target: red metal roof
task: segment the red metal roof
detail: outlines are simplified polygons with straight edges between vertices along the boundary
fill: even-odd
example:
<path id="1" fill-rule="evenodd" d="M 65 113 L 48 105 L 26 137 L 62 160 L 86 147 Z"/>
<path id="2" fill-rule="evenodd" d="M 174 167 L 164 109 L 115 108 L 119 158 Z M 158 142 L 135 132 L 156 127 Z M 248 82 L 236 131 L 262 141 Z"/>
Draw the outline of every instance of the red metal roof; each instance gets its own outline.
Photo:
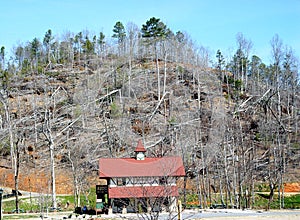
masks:
<path id="1" fill-rule="evenodd" d="M 154 176 L 152 177 L 181 176 L 185 176 L 185 170 L 183 164 L 182 158 L 177 156 L 171 157 L 149 158 L 145 158 L 145 160 L 137 160 L 134 158 L 103 158 L 99 159 L 99 178 L 124 177 L 149 177 Z"/>
<path id="2" fill-rule="evenodd" d="M 127 186 L 125 187 L 109 187 L 109 198 L 136 198 L 155 197 L 178 196 L 179 196 L 177 186 Z"/>
<path id="3" fill-rule="evenodd" d="M 136 148 L 134 152 L 146 152 L 146 150 L 144 146 L 143 145 L 141 140 L 139 140 Z"/>

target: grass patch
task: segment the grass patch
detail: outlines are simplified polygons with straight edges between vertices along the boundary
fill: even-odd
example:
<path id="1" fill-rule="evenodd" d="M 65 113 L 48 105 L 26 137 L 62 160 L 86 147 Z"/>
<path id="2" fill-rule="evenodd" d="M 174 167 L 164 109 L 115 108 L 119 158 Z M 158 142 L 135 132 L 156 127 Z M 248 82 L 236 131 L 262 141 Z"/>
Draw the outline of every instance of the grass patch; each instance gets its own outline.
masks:
<path id="1" fill-rule="evenodd" d="M 298 195 L 293 195 L 285 198 L 284 202 L 285 208 L 298 209 L 300 209 L 300 194 L 296 194 Z"/>
<path id="2" fill-rule="evenodd" d="M 298 195 L 285 196 L 284 200 L 282 203 L 285 209 L 299 209 L 300 207 L 300 194 L 296 194 Z M 264 209 L 266 208 L 268 203 L 268 199 L 265 199 L 259 196 L 256 196 L 254 206 L 254 208 L 260 209 Z M 270 209 L 279 209 L 280 207 L 280 203 L 278 195 L 274 195 L 273 201 L 272 201 L 270 205 Z"/>
<path id="3" fill-rule="evenodd" d="M 40 214 L 30 214 L 26 215 L 16 215 L 2 216 L 2 218 L 3 220 L 8 219 L 24 219 L 39 218 L 40 216 Z"/>
<path id="4" fill-rule="evenodd" d="M 300 209 L 300 194 L 295 194 L 297 195 L 285 195 L 284 201 L 280 201 L 284 209 Z M 187 194 L 186 199 L 186 208 L 192 208 L 199 207 L 199 199 L 197 194 Z M 263 198 L 259 195 L 255 195 L 254 203 L 252 207 L 254 209 L 266 209 L 268 204 L 268 199 Z M 279 209 L 280 207 L 280 203 L 279 199 L 278 194 L 274 194 L 273 200 L 270 205 L 270 209 Z M 210 204 L 208 197 L 207 200 L 207 205 L 209 206 L 215 204 L 221 204 L 221 201 L 220 194 L 219 194 L 214 195 L 213 193 L 212 198 L 212 204 Z M 246 205 L 244 200 L 241 202 L 242 206 Z M 179 198 L 182 200 L 183 202 L 183 198 Z M 228 200 L 228 205 L 230 205 L 229 202 Z M 225 200 L 225 194 L 223 197 L 224 197 Z M 252 199 L 251 197 L 250 200 Z"/>
<path id="5" fill-rule="evenodd" d="M 28 213 L 32 212 L 36 213 L 37 212 L 45 212 L 51 208 L 51 195 L 42 195 L 44 196 L 40 196 L 29 198 L 19 198 L 19 209 L 23 210 Z M 62 195 L 57 195 L 57 205 L 64 211 L 74 211 L 75 207 L 74 195 L 68 195 L 60 196 Z M 95 206 L 96 202 L 96 192 L 95 188 L 91 188 L 89 193 L 87 197 L 85 195 L 81 195 L 80 199 L 82 208 L 84 206 L 90 207 L 92 210 Z M 2 203 L 2 207 L 3 213 L 11 213 L 16 207 L 15 203 L 15 199 L 10 199 L 12 200 L 3 200 Z M 69 204 L 69 206 L 66 205 Z"/>

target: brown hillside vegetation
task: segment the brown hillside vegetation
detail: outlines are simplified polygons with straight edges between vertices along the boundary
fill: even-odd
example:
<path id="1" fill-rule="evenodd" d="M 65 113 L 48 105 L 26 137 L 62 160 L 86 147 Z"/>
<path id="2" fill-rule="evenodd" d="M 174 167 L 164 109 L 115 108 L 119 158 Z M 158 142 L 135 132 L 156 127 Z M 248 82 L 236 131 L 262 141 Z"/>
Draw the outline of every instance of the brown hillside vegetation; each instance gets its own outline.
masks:
<path id="1" fill-rule="evenodd" d="M 296 192 L 300 193 L 300 182 L 296 182 L 298 183 L 285 183 L 284 186 L 284 192 Z"/>
<path id="2" fill-rule="evenodd" d="M 129 156 L 138 137 L 145 136 L 149 156 L 161 156 L 173 154 L 181 154 L 178 148 L 174 148 L 173 143 L 178 147 L 185 146 L 187 155 L 196 155 L 185 161 L 187 174 L 192 180 L 197 169 L 201 170 L 200 174 L 218 172 L 216 168 L 216 158 L 215 153 L 219 151 L 218 146 L 222 141 L 219 136 L 224 128 L 224 120 L 228 120 L 226 125 L 238 123 L 243 132 L 247 132 L 251 135 L 243 141 L 245 146 L 249 143 L 254 144 L 257 158 L 265 160 L 271 143 L 266 146 L 251 137 L 260 133 L 260 129 L 263 125 L 257 113 L 246 114 L 241 111 L 238 117 L 226 119 L 236 104 L 231 100 L 226 98 L 233 88 L 224 84 L 220 90 L 215 70 L 201 70 L 191 65 L 181 66 L 179 71 L 176 63 L 159 63 L 160 69 L 166 68 L 166 94 L 162 94 L 163 100 L 159 102 L 156 88 L 157 84 L 157 76 L 155 72 L 155 64 L 151 62 L 141 62 L 134 65 L 131 83 L 135 98 L 128 98 L 128 83 L 122 85 L 122 94 L 119 90 L 105 89 L 115 83 L 109 70 L 103 67 L 100 71 L 79 71 L 57 70 L 50 72 L 55 73 L 55 77 L 41 77 L 19 79 L 14 82 L 16 87 L 23 89 L 23 93 L 13 92 L 9 100 L 12 111 L 16 118 L 28 113 L 32 113 L 37 106 L 43 112 L 42 107 L 51 96 L 56 95 L 56 105 L 49 106 L 49 110 L 57 115 L 63 123 L 75 125 L 69 133 L 63 132 L 63 136 L 69 134 L 71 139 L 76 137 L 78 146 L 74 145 L 74 160 L 80 161 L 85 164 L 82 169 L 87 175 L 83 178 L 93 179 L 91 186 L 97 184 L 97 158 L 102 157 L 116 157 Z M 22 163 L 20 171 L 19 184 L 19 189 L 40 192 L 49 192 L 50 176 L 47 143 L 43 136 L 39 134 L 40 142 L 33 147 L 33 139 L 26 140 Z M 70 194 L 74 190 L 72 173 L 66 164 L 68 153 L 66 146 L 62 144 L 56 155 L 56 163 L 59 164 L 56 175 L 56 188 L 58 194 Z M 85 86 L 89 91 L 91 103 L 98 103 L 93 110 L 84 112 L 88 115 L 84 121 L 74 121 L 86 103 L 83 98 Z M 13 171 L 8 169 L 1 169 L 1 184 L 14 188 Z M 197 126 L 200 121 L 202 147 L 190 139 L 185 139 L 192 134 L 197 138 L 198 132 L 189 125 Z M 287 166 L 292 175 L 286 174 L 290 182 L 297 179 L 296 166 Z M 296 184 L 285 184 L 285 192 L 299 192 Z M 240 102 L 245 106 L 248 101 L 257 102 L 259 98 L 252 100 L 250 95 L 243 95 Z M 96 135 L 92 132 L 76 131 L 77 127 L 84 126 L 97 130 Z M 296 150 L 292 150 L 290 160 L 297 163 Z M 117 67 L 123 71 L 127 70 L 128 66 L 123 64 Z M 43 88 L 47 85 L 57 89 L 47 91 Z M 156 134 L 168 133 L 165 137 L 160 139 Z M 121 124 L 124 129 L 125 137 L 118 128 Z M 227 152 L 228 161 L 230 165 L 231 152 Z M 209 172 L 203 163 L 211 165 Z M 93 164 L 86 164 L 87 158 L 93 162 Z M 94 149 L 86 148 L 86 144 L 90 144 Z M 173 139 L 177 135 L 183 139 Z M 28 125 L 32 127 L 32 122 L 28 121 Z M 193 182 L 188 188 L 192 186 L 197 187 Z M 36 81 L 35 85 L 31 84 L 32 80 Z M 198 116 L 200 107 L 202 113 Z M 234 152 L 238 153 L 238 146 Z M 58 129 L 64 130 L 64 126 Z M 94 150 L 94 154 L 88 153 Z M 43 123 L 42 119 L 39 123 Z"/>
<path id="3" fill-rule="evenodd" d="M 46 173 L 42 171 L 34 170 L 34 169 L 25 175 L 21 174 L 19 178 L 19 189 L 24 191 L 49 194 L 51 193 L 50 189 L 51 181 L 49 173 Z M 57 194 L 70 194 L 70 195 L 74 193 L 74 188 L 71 175 L 68 171 L 64 170 L 58 170 L 56 173 L 56 190 Z M 14 173 L 10 170 L 0 168 L 0 181 L 3 186 L 14 189 Z M 97 176 L 89 177 L 90 186 L 94 188 L 96 184 L 99 184 Z"/>
<path id="4" fill-rule="evenodd" d="M 180 184 L 182 188 L 186 187 L 189 192 L 198 193 L 203 207 L 207 207 L 212 194 L 220 193 L 226 195 L 223 199 L 240 208 L 244 205 L 249 206 L 244 196 L 248 191 L 253 196 L 258 184 L 273 192 L 276 186 L 276 190 L 296 191 L 300 176 L 299 168 L 300 158 L 299 108 L 300 104 L 298 76 L 293 63 L 276 62 L 276 66 L 267 66 L 257 57 L 250 59 L 248 51 L 242 45 L 227 63 L 220 52 L 217 60 L 210 60 L 208 50 L 203 47 L 197 47 L 182 33 L 170 34 L 168 30 L 162 38 L 155 36 L 145 39 L 140 32 L 129 36 L 133 38 L 110 45 L 97 40 L 95 35 L 93 42 L 81 33 L 75 36 L 66 36 L 61 42 L 49 43 L 47 49 L 45 43 L 30 44 L 23 48 L 23 53 L 16 53 L 18 61 L 7 70 L 1 70 L 0 99 L 0 154 L 1 180 L 0 185 L 14 187 L 14 172 L 18 173 L 19 189 L 40 192 L 51 192 L 51 183 L 55 173 L 56 193 L 63 194 L 88 192 L 89 188 L 98 184 L 99 158 L 108 158 L 133 157 L 137 140 L 143 140 L 147 157 L 182 156 L 186 174 L 186 182 Z M 248 43 L 240 35 L 241 42 Z"/>
<path id="5" fill-rule="evenodd" d="M 50 190 L 50 183 L 51 185 L 50 175 L 42 172 L 38 172 L 37 170 L 31 170 L 30 172 L 25 175 L 21 174 L 19 178 L 19 189 L 24 191 L 42 193 L 51 193 Z M 61 171 L 56 173 L 56 189 L 58 194 L 72 194 L 73 192 L 73 186 L 71 176 L 69 175 L 64 171 Z M 0 169 L 0 173 L 1 177 L 0 180 L 3 185 L 3 186 L 8 187 L 14 189 L 14 175 L 12 171 L 4 169 Z"/>

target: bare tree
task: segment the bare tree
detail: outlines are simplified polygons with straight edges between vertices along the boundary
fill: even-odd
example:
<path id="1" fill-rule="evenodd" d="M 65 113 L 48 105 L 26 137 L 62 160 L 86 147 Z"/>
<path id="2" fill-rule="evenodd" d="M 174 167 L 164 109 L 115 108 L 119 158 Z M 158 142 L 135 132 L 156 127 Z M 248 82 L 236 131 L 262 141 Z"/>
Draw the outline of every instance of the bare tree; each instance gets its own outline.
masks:
<path id="1" fill-rule="evenodd" d="M 134 53 L 138 43 L 138 37 L 139 31 L 138 27 L 134 24 L 132 23 L 128 23 L 127 25 L 127 29 L 128 35 L 127 33 L 128 38 L 129 52 L 128 62 L 129 66 L 128 81 L 128 96 L 131 97 L 131 86 L 132 68 L 132 62 L 134 58 Z"/>
<path id="2" fill-rule="evenodd" d="M 238 33 L 236 36 L 237 43 L 238 45 L 238 49 L 242 51 L 245 57 L 245 59 L 242 58 L 241 61 L 242 74 L 241 79 L 244 82 L 245 88 L 243 89 L 247 90 L 248 80 L 248 62 L 250 50 L 251 50 L 253 45 L 251 41 L 252 40 L 247 40 L 243 35 L 242 33 Z"/>

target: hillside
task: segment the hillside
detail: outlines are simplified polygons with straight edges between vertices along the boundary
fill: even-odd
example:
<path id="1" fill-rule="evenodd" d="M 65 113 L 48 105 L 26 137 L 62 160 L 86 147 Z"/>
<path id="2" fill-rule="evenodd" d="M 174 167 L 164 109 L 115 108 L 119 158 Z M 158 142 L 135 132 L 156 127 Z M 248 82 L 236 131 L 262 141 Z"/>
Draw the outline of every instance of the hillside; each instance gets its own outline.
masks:
<path id="1" fill-rule="evenodd" d="M 195 174 L 195 170 L 203 169 L 207 166 L 213 169 L 212 165 L 218 156 L 218 144 L 222 143 L 222 129 L 233 129 L 227 127 L 225 121 L 234 119 L 232 113 L 234 103 L 226 98 L 226 94 L 214 70 L 209 69 L 203 70 L 196 66 L 159 62 L 160 70 L 166 68 L 166 72 L 161 71 L 160 76 L 162 81 L 165 73 L 166 79 L 165 93 L 161 93 L 161 101 L 158 100 L 156 67 L 154 62 L 150 60 L 144 61 L 138 61 L 133 62 L 130 85 L 128 78 L 124 75 L 128 70 L 128 63 L 121 63 L 113 67 L 110 62 L 103 62 L 99 68 L 91 66 L 82 70 L 78 67 L 71 70 L 54 68 L 39 76 L 15 77 L 11 83 L 12 90 L 9 96 L 10 111 L 14 117 L 16 127 L 24 131 L 20 146 L 20 189 L 37 192 L 42 191 L 49 191 L 50 177 L 50 162 L 47 141 L 43 135 L 44 114 L 49 110 L 55 117 L 51 118 L 53 136 L 55 136 L 55 157 L 57 181 L 57 193 L 73 193 L 72 170 L 70 161 L 78 163 L 76 168 L 84 169 L 79 175 L 92 185 L 97 184 L 97 159 L 101 157 L 127 157 L 131 155 L 138 139 L 143 139 L 147 148 L 149 156 L 180 155 L 184 157 L 187 171 L 191 179 Z M 8 153 L 2 155 L 1 164 L 1 185 L 15 187 Z M 245 115 L 241 111 L 240 125 L 249 129 L 255 121 L 259 121 L 259 114 Z M 285 179 L 293 182 L 299 180 L 299 173 L 294 164 L 288 161 Z M 263 144 L 256 140 L 252 140 L 257 146 L 256 153 L 260 156 L 265 153 Z M 247 94 L 239 103 L 247 101 L 252 94 Z M 31 118 L 39 117 L 38 123 Z M 218 170 L 210 170 L 218 173 Z M 257 124 L 256 130 L 260 129 Z M 202 159 L 204 153 L 206 158 Z"/>
<path id="2" fill-rule="evenodd" d="M 125 34 L 124 26 L 119 22 L 115 28 L 114 43 L 104 42 L 104 36 L 90 38 L 88 33 L 69 34 L 62 39 L 54 39 L 50 29 L 46 32 L 43 44 L 36 38 L 24 46 L 20 44 L 16 49 L 14 59 L 6 65 L 1 64 L 0 111 L 0 185 L 30 191 L 41 192 L 72 193 L 81 194 L 89 191 L 90 187 L 98 184 L 98 158 L 103 157 L 132 157 L 138 140 L 142 140 L 147 150 L 147 157 L 161 157 L 171 155 L 182 156 L 187 175 L 182 184 L 182 193 L 186 199 L 185 190 L 198 194 L 199 201 L 206 208 L 212 201 L 212 195 L 218 193 L 226 195 L 222 200 L 238 207 L 249 207 L 254 200 L 254 193 L 259 187 L 273 195 L 275 191 L 282 191 L 287 183 L 299 182 L 300 176 L 299 166 L 300 160 L 299 114 L 300 110 L 298 67 L 290 50 L 274 57 L 274 64 L 266 66 L 256 54 L 250 58 L 248 48 L 252 43 L 239 34 L 240 45 L 235 54 L 226 63 L 221 51 L 217 51 L 216 62 L 212 61 L 206 48 L 196 47 L 190 39 L 180 31 L 173 33 L 159 19 L 151 18 L 140 30 L 133 28 Z M 251 195 L 252 201 L 246 198 Z M 52 186 L 54 178 L 56 184 Z"/>
<path id="3" fill-rule="evenodd" d="M 185 68 L 180 66 L 182 72 L 178 72 L 178 67 L 176 63 L 167 63 L 165 95 L 164 93 L 162 102 L 158 101 L 157 88 L 157 76 L 155 72 L 155 63 L 151 61 L 141 62 L 137 61 L 132 69 L 131 90 L 130 98 L 128 94 L 128 79 L 122 79 L 122 74 L 129 70 L 125 63 L 115 68 L 122 73 L 118 77 L 118 83 L 125 82 L 119 88 L 111 89 L 115 84 L 113 76 L 114 71 L 110 71 L 109 63 L 103 64 L 101 68 L 94 70 L 93 66 L 81 71 L 79 67 L 72 70 L 64 69 L 51 69 L 44 75 L 25 77 L 16 77 L 11 83 L 12 90 L 9 96 L 10 110 L 16 119 L 25 118 L 26 122 L 22 122 L 16 126 L 26 130 L 26 138 L 22 139 L 20 179 L 25 175 L 29 182 L 29 175 L 40 173 L 42 181 L 35 177 L 30 178 L 31 184 L 36 185 L 32 181 L 38 181 L 46 183 L 45 177 L 49 170 L 50 165 L 47 142 L 43 136 L 43 115 L 48 109 L 57 115 L 52 124 L 60 124 L 52 130 L 57 136 L 58 131 L 73 123 L 72 129 L 77 129 L 68 137 L 57 138 L 56 154 L 57 173 L 70 168 L 66 163 L 67 151 L 66 147 L 58 142 L 64 142 L 66 138 L 73 139 L 76 135 L 76 142 L 80 142 L 76 148 L 78 155 L 72 155 L 80 158 L 83 154 L 90 159 L 81 158 L 85 161 L 93 161 L 88 165 L 93 169 L 86 172 L 95 174 L 97 170 L 97 158 L 102 157 L 113 157 L 130 156 L 133 152 L 138 139 L 143 138 L 148 149 L 148 156 L 161 156 L 171 154 L 181 154 L 181 150 L 173 146 L 177 140 L 171 138 L 176 128 L 185 127 L 181 135 L 188 135 L 189 124 L 198 123 L 194 116 L 199 112 L 198 91 L 202 100 L 203 112 L 209 111 L 209 99 L 216 100 L 216 103 L 223 99 L 214 73 L 204 72 L 198 75 L 198 79 L 193 79 L 192 66 Z M 2 156 L 1 165 L 3 171 L 10 170 L 9 153 Z M 40 118 L 39 125 L 34 125 L 34 121 L 30 119 L 35 113 L 38 108 Z M 13 177 L 6 179 L 6 173 L 2 181 L 13 187 Z M 86 114 L 84 119 L 78 117 L 80 110 Z M 55 104 L 48 99 L 55 94 Z M 39 131 L 35 134 L 34 126 L 41 126 Z M 20 187 L 30 187 L 20 181 Z M 36 134 L 39 138 L 38 142 L 33 138 Z M 163 69 L 164 62 L 160 62 L 161 69 Z M 89 142 L 92 146 L 85 146 Z M 204 83 L 195 82 L 199 80 Z"/>

